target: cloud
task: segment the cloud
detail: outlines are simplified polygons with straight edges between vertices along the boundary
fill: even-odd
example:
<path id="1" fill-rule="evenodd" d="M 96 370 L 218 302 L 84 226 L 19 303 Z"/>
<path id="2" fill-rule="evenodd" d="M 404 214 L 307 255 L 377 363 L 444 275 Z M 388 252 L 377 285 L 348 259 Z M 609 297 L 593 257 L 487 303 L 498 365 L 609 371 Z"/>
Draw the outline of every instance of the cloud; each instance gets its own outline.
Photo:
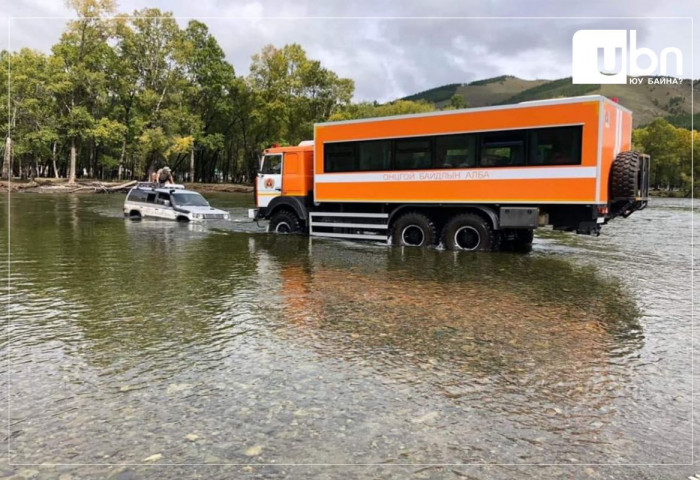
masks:
<path id="1" fill-rule="evenodd" d="M 400 4 L 379 0 L 361 0 L 352 2 L 274 1 L 174 0 L 131 0 L 120 2 L 119 11 L 131 13 L 146 6 L 172 12 L 178 17 L 195 17 L 207 24 L 239 75 L 247 74 L 251 57 L 269 43 L 279 47 L 289 43 L 298 43 L 313 57 L 341 76 L 354 79 L 356 87 L 356 99 L 386 101 L 448 83 L 462 83 L 503 74 L 510 74 L 526 78 L 559 78 L 571 74 L 571 37 L 576 30 L 586 28 L 637 29 L 640 44 L 659 50 L 666 46 L 677 46 L 683 50 L 686 73 L 690 75 L 691 53 L 690 21 L 686 20 L 624 19 L 460 18 L 465 17 L 543 17 L 614 16 L 695 15 L 700 8 L 643 0 L 632 3 L 597 0 L 582 2 L 520 2 L 516 1 L 468 2 L 407 0 Z M 11 32 L 12 50 L 25 46 L 46 51 L 57 41 L 65 24 L 66 19 L 13 19 Z M 6 3 L 0 15 L 13 16 L 35 15 L 53 17 L 70 15 L 70 11 L 60 2 L 48 0 L 23 0 Z M 379 18 L 398 14 L 402 17 L 394 19 Z"/>

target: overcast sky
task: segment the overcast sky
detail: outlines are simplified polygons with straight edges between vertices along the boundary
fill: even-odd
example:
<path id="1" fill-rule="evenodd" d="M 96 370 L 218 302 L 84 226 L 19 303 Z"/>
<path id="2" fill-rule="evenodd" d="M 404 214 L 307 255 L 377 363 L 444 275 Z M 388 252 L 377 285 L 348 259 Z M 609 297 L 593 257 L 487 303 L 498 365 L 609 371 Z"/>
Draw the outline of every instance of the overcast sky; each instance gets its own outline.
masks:
<path id="1" fill-rule="evenodd" d="M 207 24 L 239 75 L 247 75 L 251 56 L 268 43 L 279 47 L 292 42 L 300 43 L 310 58 L 319 59 L 324 66 L 355 81 L 355 100 L 387 101 L 448 83 L 463 83 L 504 74 L 530 79 L 541 78 L 551 79 L 571 76 L 571 37 L 577 29 L 637 29 L 639 46 L 660 50 L 671 45 L 682 50 L 684 58 L 684 77 L 690 77 L 693 56 L 691 21 L 687 19 L 655 19 L 650 17 L 693 17 L 700 21 L 700 2 L 684 2 L 649 0 L 611 2 L 602 0 L 534 2 L 500 0 L 476 2 L 433 0 L 386 1 L 378 0 L 258 0 L 169 0 L 119 0 L 117 11 L 127 13 L 147 7 L 171 11 L 184 26 L 191 17 Z M 13 0 L 2 2 L 0 11 L 9 32 L 0 42 L 0 47 L 15 50 L 25 47 L 48 51 L 58 38 L 72 12 L 61 0 Z M 642 19 L 484 18 L 461 18 L 466 17 L 523 17 L 646 17 Z M 695 53 L 695 61 L 700 55 L 699 48 Z"/>

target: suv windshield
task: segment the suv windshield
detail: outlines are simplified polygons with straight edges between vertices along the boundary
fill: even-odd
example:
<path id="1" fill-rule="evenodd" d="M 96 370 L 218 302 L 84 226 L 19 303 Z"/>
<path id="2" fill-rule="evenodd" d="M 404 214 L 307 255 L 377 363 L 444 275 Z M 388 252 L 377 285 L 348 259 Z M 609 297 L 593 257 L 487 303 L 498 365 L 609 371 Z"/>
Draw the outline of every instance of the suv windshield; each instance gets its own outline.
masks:
<path id="1" fill-rule="evenodd" d="M 180 206 L 209 206 L 208 202 L 203 198 L 200 194 L 192 192 L 178 192 L 172 194 L 172 199 L 175 205 Z"/>

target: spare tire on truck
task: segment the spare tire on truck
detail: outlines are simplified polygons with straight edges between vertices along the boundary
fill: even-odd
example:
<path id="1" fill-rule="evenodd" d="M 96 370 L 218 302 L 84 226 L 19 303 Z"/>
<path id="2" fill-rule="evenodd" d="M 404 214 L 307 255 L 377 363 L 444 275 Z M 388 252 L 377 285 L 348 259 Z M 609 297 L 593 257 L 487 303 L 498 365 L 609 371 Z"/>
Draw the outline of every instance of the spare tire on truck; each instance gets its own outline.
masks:
<path id="1" fill-rule="evenodd" d="M 625 151 L 619 153 L 613 162 L 611 167 L 610 178 L 610 199 L 634 198 L 639 190 L 639 174 L 641 163 L 641 155 L 635 151 Z"/>
<path id="2" fill-rule="evenodd" d="M 625 151 L 619 153 L 613 162 L 611 168 L 609 182 L 609 218 L 620 216 L 626 217 L 635 211 L 643 209 L 647 206 L 650 160 L 648 155 L 633 151 Z"/>

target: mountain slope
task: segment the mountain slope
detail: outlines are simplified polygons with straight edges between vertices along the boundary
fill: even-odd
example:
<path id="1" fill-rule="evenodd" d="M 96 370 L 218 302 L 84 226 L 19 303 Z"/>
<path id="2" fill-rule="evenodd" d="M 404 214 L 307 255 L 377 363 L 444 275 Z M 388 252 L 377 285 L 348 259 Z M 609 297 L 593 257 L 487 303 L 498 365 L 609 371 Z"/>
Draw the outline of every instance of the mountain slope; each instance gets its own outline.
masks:
<path id="1" fill-rule="evenodd" d="M 515 103 L 543 99 L 585 95 L 603 95 L 610 98 L 616 97 L 621 104 L 633 111 L 635 127 L 648 124 L 656 118 L 665 117 L 674 124 L 688 128 L 690 124 L 691 102 L 691 81 L 685 78 L 680 85 L 668 85 L 650 84 L 648 79 L 658 77 L 645 77 L 640 85 L 573 85 L 570 77 L 554 80 L 525 80 L 512 76 L 502 76 L 464 84 L 451 84 L 421 92 L 404 98 L 408 100 L 424 100 L 432 103 L 441 108 L 449 104 L 451 97 L 456 94 L 462 96 L 470 107 L 476 107 Z M 694 81 L 695 94 L 700 94 L 700 81 Z M 697 101 L 691 113 L 700 113 L 700 105 Z"/>
<path id="2" fill-rule="evenodd" d="M 449 84 L 424 91 L 401 99 L 406 100 L 424 100 L 434 104 L 439 108 L 448 105 L 452 96 L 458 94 L 465 98 L 469 106 L 476 107 L 493 105 L 508 99 L 524 91 L 550 81 L 547 80 L 525 80 L 512 76 L 501 76 L 463 84 Z"/>

